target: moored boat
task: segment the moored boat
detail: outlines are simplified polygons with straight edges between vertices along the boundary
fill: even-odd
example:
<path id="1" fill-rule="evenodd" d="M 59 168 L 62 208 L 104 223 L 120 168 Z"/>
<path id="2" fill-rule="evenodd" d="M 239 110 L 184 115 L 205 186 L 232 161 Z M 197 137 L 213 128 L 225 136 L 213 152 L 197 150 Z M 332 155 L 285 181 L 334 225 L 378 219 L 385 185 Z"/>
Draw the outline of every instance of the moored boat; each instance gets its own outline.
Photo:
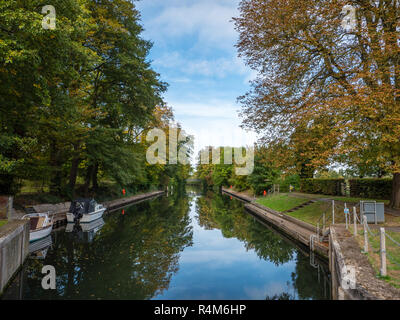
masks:
<path id="1" fill-rule="evenodd" d="M 99 204 L 93 199 L 77 199 L 79 200 L 74 200 L 71 204 L 69 211 L 66 215 L 67 217 L 67 221 L 70 223 L 78 222 L 83 223 L 88 223 L 96 220 L 101 218 L 106 209 L 103 205 Z"/>
<path id="2" fill-rule="evenodd" d="M 36 241 L 42 239 L 46 237 L 51 233 L 53 225 L 53 216 L 48 213 L 30 213 L 32 214 L 27 214 L 22 217 L 24 219 L 29 219 L 30 221 L 30 242 Z"/>

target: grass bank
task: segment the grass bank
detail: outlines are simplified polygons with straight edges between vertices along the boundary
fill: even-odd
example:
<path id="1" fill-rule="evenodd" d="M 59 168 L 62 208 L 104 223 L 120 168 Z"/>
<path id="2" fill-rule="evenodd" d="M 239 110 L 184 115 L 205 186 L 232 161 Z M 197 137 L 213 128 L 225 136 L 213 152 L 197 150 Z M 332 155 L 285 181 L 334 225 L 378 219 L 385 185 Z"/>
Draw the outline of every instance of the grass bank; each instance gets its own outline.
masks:
<path id="1" fill-rule="evenodd" d="M 343 197 L 335 197 L 329 198 L 329 196 L 323 195 L 316 195 L 296 193 L 290 193 L 286 194 L 281 194 L 258 198 L 257 202 L 264 206 L 279 212 L 290 210 L 311 200 L 317 201 L 293 212 L 285 212 L 285 214 L 316 226 L 319 222 L 322 226 L 322 216 L 325 212 L 326 218 L 326 226 L 329 226 L 332 222 L 332 203 L 329 199 L 335 199 L 335 223 L 345 223 L 344 207 L 344 202 L 352 210 L 352 206 L 362 200 L 366 200 L 368 199 Z M 385 224 L 382 226 L 400 226 L 400 217 L 396 217 L 388 214 L 385 217 Z"/>
<path id="2" fill-rule="evenodd" d="M 303 204 L 309 201 L 309 199 L 289 196 L 288 194 L 279 194 L 277 195 L 273 195 L 260 198 L 259 197 L 256 201 L 260 204 L 273 210 L 281 212 L 292 209 L 293 208 Z"/>
<path id="3" fill-rule="evenodd" d="M 0 220 L 0 227 L 4 225 L 9 221 L 7 220 Z"/>

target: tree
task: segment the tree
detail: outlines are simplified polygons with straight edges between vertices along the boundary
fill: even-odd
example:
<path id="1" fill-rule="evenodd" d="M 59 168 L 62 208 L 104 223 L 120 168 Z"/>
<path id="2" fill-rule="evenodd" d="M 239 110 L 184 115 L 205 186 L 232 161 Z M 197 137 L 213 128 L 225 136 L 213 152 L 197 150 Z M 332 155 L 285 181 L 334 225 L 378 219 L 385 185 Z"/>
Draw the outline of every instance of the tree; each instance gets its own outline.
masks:
<path id="1" fill-rule="evenodd" d="M 271 130 L 266 137 L 267 141 L 279 140 L 290 145 L 294 144 L 292 138 L 298 128 L 317 129 L 324 133 L 321 137 L 305 134 L 300 135 L 302 143 L 313 145 L 318 156 L 309 159 L 311 165 L 321 165 L 320 160 L 334 161 L 344 155 L 349 159 L 360 151 L 375 145 L 379 146 L 380 153 L 371 155 L 371 159 L 379 162 L 384 169 L 393 174 L 393 192 L 391 206 L 400 208 L 400 52 L 398 20 L 400 8 L 399 1 L 377 1 L 357 0 L 350 2 L 356 10 L 356 26 L 351 30 L 342 27 L 343 17 L 342 11 L 347 2 L 342 0 L 319 1 L 305 0 L 242 0 L 239 7 L 241 15 L 234 20 L 240 36 L 237 46 L 240 56 L 244 57 L 248 65 L 259 72 L 259 76 L 252 84 L 252 90 L 240 99 L 243 107 L 244 126 L 260 130 Z M 317 153 L 322 145 L 321 156 Z M 332 144 L 326 149 L 324 143 Z"/>
<path id="2" fill-rule="evenodd" d="M 107 178 L 120 185 L 135 184 L 142 186 L 158 182 L 148 178 L 145 160 L 145 150 L 139 139 L 141 133 L 153 125 L 173 116 L 171 109 L 165 106 L 162 96 L 168 85 L 159 80 L 159 76 L 151 67 L 148 56 L 152 43 L 141 38 L 142 27 L 139 23 L 139 13 L 132 2 L 127 0 L 56 0 L 51 3 L 56 9 L 56 26 L 55 30 L 42 28 L 42 1 L 1 1 L 0 48 L 0 155 L 0 193 L 17 193 L 22 179 L 40 180 L 48 184 L 52 194 L 74 197 L 77 178 L 82 177 L 84 181 L 83 194 L 98 190 L 100 178 Z M 190 167 L 180 167 L 176 170 L 169 168 L 170 174 L 183 181 Z"/>
<path id="3" fill-rule="evenodd" d="M 86 0 L 71 1 L 56 0 L 51 3 L 57 7 L 57 26 L 55 30 L 43 29 L 42 24 L 43 17 L 41 13 L 42 1 L 3 1 L 0 5 L 0 35 L 1 39 L 0 60 L 1 65 L 0 72 L 1 81 L 0 88 L 0 167 L 1 193 L 17 193 L 19 179 L 30 177 L 35 178 L 51 170 L 57 172 L 51 176 L 58 178 L 61 167 L 59 160 L 64 156 L 59 151 L 60 135 L 65 145 L 82 133 L 74 127 L 80 122 L 86 108 L 82 107 L 82 90 L 85 86 L 86 78 L 80 75 L 80 70 L 85 68 L 93 58 L 81 44 L 92 28 L 85 9 Z M 76 115 L 76 109 L 81 110 Z"/>

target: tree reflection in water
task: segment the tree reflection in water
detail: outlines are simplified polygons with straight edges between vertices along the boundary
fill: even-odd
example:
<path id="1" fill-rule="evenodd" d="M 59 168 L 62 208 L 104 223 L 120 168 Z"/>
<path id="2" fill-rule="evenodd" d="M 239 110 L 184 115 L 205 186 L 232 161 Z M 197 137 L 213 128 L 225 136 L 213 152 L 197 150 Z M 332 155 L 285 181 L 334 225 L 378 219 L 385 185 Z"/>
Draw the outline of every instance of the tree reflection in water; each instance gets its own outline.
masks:
<path id="1" fill-rule="evenodd" d="M 37 260 L 29 260 L 24 268 L 21 281 L 15 281 L 14 286 L 22 286 L 21 290 L 10 288 L 3 298 L 17 298 L 9 295 L 22 290 L 20 298 L 27 299 L 72 299 L 149 299 L 167 290 L 172 276 L 178 269 L 179 254 L 186 247 L 191 245 L 193 235 L 188 214 L 190 198 L 177 195 L 173 197 L 165 197 L 126 208 L 123 216 L 120 212 L 114 212 L 105 217 L 106 223 L 96 235 L 94 241 L 90 243 L 72 241 L 71 235 L 61 231 L 52 236 L 55 241 L 44 262 Z M 53 265 L 57 273 L 57 279 L 56 290 L 43 290 L 41 286 L 41 269 L 43 265 Z"/>
<path id="2" fill-rule="evenodd" d="M 201 197 L 197 189 L 185 195 L 176 194 L 137 204 L 105 216 L 105 225 L 93 236 L 86 237 L 76 233 L 67 233 L 62 230 L 52 233 L 53 243 L 44 261 L 29 259 L 2 298 L 9 299 L 148 299 L 163 297 L 218 297 L 214 293 L 219 292 L 225 297 L 244 297 L 255 298 L 249 292 L 256 292 L 256 298 L 277 300 L 294 299 L 330 299 L 329 277 L 320 264 L 316 269 L 310 265 L 310 258 L 306 251 L 269 226 L 261 223 L 254 217 L 244 211 L 242 202 L 211 192 Z M 42 275 L 41 270 L 43 265 L 54 265 L 57 275 L 57 290 L 43 290 L 41 286 Z M 255 257 L 259 262 L 233 259 L 231 264 L 209 265 L 216 262 L 223 261 L 248 250 L 255 254 L 243 255 L 244 259 Z M 279 292 L 269 286 L 274 283 L 279 283 Z M 222 235 L 211 232 L 206 230 L 221 230 Z M 261 275 L 248 274 L 257 270 Z M 265 286 L 256 279 L 263 279 Z M 193 229 L 198 233 L 193 238 Z"/>
<path id="3" fill-rule="evenodd" d="M 296 263 L 295 272 L 292 273 L 292 284 L 288 286 L 287 292 L 266 297 L 267 300 L 322 299 L 330 299 L 330 277 L 328 273 L 326 264 L 322 263 L 316 268 L 310 265 L 310 258 L 307 254 L 307 251 L 301 251 L 294 242 L 286 238 L 271 227 L 261 222 L 250 214 L 244 212 L 244 205 L 239 201 L 226 196 L 209 192 L 203 197 L 197 198 L 197 218 L 200 225 L 209 230 L 216 229 L 220 229 L 224 237 L 229 238 L 236 238 L 244 243 L 247 250 L 254 250 L 260 259 L 266 260 L 272 262 L 277 266 L 293 261 Z M 295 291 L 295 294 L 288 291 Z"/>

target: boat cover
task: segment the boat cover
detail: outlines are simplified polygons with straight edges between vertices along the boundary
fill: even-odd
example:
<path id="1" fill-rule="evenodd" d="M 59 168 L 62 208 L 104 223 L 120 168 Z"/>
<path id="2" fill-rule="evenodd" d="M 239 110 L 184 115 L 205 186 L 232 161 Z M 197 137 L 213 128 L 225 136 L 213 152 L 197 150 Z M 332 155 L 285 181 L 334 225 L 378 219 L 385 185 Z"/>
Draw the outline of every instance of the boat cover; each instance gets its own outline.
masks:
<path id="1" fill-rule="evenodd" d="M 79 199 L 72 201 L 71 204 L 69 211 L 71 213 L 83 214 L 87 214 L 95 211 L 96 201 L 93 199 Z"/>

